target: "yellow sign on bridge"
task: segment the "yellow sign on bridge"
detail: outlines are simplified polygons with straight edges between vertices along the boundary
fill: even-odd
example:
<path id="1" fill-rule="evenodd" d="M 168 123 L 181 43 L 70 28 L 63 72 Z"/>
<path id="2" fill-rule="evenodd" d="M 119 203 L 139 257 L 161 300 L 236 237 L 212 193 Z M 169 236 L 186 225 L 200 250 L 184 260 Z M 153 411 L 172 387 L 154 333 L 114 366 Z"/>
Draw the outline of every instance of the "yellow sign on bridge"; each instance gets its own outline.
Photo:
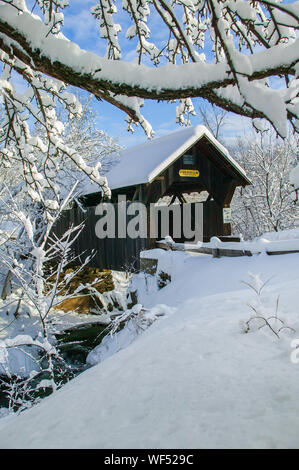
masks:
<path id="1" fill-rule="evenodd" d="M 179 171 L 179 175 L 183 177 L 199 177 L 199 173 L 200 174 L 198 170 L 181 169 Z"/>

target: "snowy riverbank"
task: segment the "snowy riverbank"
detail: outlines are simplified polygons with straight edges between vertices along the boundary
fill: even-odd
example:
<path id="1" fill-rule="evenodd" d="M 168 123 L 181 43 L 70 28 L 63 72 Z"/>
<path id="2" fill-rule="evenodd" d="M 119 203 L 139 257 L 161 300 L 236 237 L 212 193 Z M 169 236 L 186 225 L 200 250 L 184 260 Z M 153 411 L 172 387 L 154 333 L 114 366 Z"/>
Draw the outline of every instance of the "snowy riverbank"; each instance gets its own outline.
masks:
<path id="1" fill-rule="evenodd" d="M 295 352 L 290 342 L 299 336 L 298 298 L 299 276 L 299 254 L 278 256 L 256 255 L 250 258 L 228 258 L 214 259 L 208 256 L 155 250 L 156 255 L 160 253 L 160 268 L 167 267 L 172 279 L 171 283 L 159 291 L 152 288 L 149 276 L 147 292 L 140 274 L 136 279 L 146 307 L 162 304 L 177 308 L 175 312 L 162 317 L 127 347 L 83 373 L 38 405 L 17 417 L 1 419 L 0 447 L 85 448 L 293 448 L 299 447 L 298 435 L 299 425 L 299 365 L 291 362 L 291 354 Z M 262 302 L 265 314 L 274 314 L 277 297 L 279 295 L 278 317 L 297 331 L 283 330 L 278 339 L 269 328 L 253 328 L 245 335 L 244 324 L 253 314 L 247 303 L 255 304 L 254 291 L 241 281 L 248 281 L 248 271 L 266 280 L 272 277 L 262 292 Z"/>

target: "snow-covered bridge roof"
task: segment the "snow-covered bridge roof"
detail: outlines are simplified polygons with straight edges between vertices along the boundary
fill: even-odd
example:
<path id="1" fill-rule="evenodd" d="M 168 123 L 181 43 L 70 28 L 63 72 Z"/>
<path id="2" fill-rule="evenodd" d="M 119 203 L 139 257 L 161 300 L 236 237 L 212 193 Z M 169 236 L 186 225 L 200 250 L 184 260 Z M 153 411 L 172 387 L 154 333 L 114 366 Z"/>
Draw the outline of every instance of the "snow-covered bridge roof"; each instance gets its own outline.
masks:
<path id="1" fill-rule="evenodd" d="M 120 152 L 120 161 L 106 175 L 109 187 L 115 189 L 147 183 L 151 182 L 176 160 L 180 157 L 197 142 L 202 138 L 206 137 L 222 155 L 223 159 L 227 161 L 240 176 L 250 183 L 245 172 L 235 160 L 230 155 L 227 149 L 219 142 L 214 137 L 206 127 L 200 125 L 193 127 L 188 127 L 159 138 L 154 139 L 146 143 L 126 149 Z M 96 185 L 90 184 L 84 189 L 84 194 L 89 194 L 97 191 Z"/>

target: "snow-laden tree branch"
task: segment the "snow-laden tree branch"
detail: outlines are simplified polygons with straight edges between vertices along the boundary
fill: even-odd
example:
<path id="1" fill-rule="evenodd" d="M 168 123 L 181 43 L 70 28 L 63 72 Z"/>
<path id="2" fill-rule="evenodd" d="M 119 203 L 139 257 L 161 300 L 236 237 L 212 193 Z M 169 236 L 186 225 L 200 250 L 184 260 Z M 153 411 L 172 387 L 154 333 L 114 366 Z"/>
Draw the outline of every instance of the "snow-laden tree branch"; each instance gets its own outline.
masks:
<path id="1" fill-rule="evenodd" d="M 130 24 L 124 41 L 121 34 L 121 25 L 113 20 L 118 20 L 118 2 L 107 0 L 99 2 L 91 9 L 91 13 L 99 23 L 101 37 L 107 41 L 107 52 L 104 58 L 83 50 L 61 33 L 63 22 L 62 9 L 68 5 L 68 1 L 37 1 L 42 18 L 29 11 L 24 0 L 2 0 L 0 4 L 0 46 L 3 52 L 2 60 L 12 59 L 11 67 L 16 68 L 25 78 L 33 72 L 40 72 L 63 82 L 86 90 L 125 111 L 133 121 L 140 122 L 147 134 L 151 136 L 151 127 L 139 111 L 144 99 L 169 100 L 202 97 L 214 104 L 252 118 L 267 118 L 281 136 L 285 137 L 287 118 L 298 131 L 298 67 L 299 49 L 296 37 L 299 15 L 299 2 L 285 4 L 281 1 L 261 0 L 257 1 L 237 0 L 153 0 L 124 1 L 122 7 L 127 13 Z M 122 49 L 126 48 L 126 41 L 137 40 L 136 56 L 138 63 L 128 63 L 121 60 Z M 151 16 L 158 22 L 162 33 L 159 38 L 152 37 L 148 21 Z M 271 83 L 271 77 L 284 76 L 286 85 L 279 89 Z"/>
<path id="2" fill-rule="evenodd" d="M 8 246 L 0 251 L 0 264 L 8 270 L 16 288 L 21 291 L 18 301 L 17 312 L 21 302 L 30 305 L 36 312 L 40 326 L 38 339 L 27 335 L 23 335 L 0 341 L 0 375 L 4 373 L 9 379 L 13 380 L 9 365 L 8 349 L 17 349 L 23 354 L 28 354 L 26 347 L 34 347 L 43 352 L 43 358 L 47 361 L 45 366 L 42 360 L 36 360 L 34 355 L 30 356 L 38 367 L 41 380 L 46 373 L 47 379 L 38 384 L 31 390 L 33 391 L 40 387 L 56 390 L 57 386 L 55 374 L 56 364 L 58 360 L 64 373 L 68 367 L 53 345 L 53 340 L 50 330 L 49 312 L 64 300 L 69 299 L 83 291 L 86 286 L 82 284 L 72 293 L 69 288 L 73 279 L 90 261 L 93 254 L 86 256 L 80 266 L 62 280 L 60 275 L 67 266 L 78 262 L 79 256 L 73 254 L 72 246 L 83 229 L 84 225 L 72 226 L 60 237 L 55 236 L 54 224 L 61 216 L 62 212 L 73 199 L 78 180 L 58 206 L 47 210 L 48 217 L 45 217 L 45 211 L 40 208 L 38 202 L 34 206 L 27 196 L 26 213 L 23 208 L 19 208 L 16 202 L 8 197 L 9 204 L 7 208 L 11 213 L 12 217 L 24 229 L 19 237 L 14 241 L 15 247 Z M 8 203 L 4 198 L 0 196 L 0 202 L 7 207 Z M 20 315 L 15 312 L 14 315 L 16 319 Z M 23 392 L 25 385 L 29 382 L 25 381 L 23 385 Z M 19 255 L 22 248 L 22 256 Z M 93 285 L 88 283 L 88 287 Z"/>

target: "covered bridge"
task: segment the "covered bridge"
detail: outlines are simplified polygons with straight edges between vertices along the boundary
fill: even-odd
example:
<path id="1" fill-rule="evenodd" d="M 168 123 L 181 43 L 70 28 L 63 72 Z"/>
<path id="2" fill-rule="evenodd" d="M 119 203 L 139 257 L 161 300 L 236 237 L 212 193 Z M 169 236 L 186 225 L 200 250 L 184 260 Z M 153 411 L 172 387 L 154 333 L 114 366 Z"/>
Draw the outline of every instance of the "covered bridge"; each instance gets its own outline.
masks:
<path id="1" fill-rule="evenodd" d="M 229 217 L 230 204 L 236 187 L 251 184 L 245 172 L 222 144 L 218 142 L 204 126 L 198 126 L 187 128 L 122 151 L 118 163 L 106 174 L 112 193 L 111 200 L 117 212 L 119 196 L 126 197 L 127 204 L 133 201 L 141 202 L 147 206 L 154 203 L 163 204 L 166 195 L 167 204 L 183 204 L 191 201 L 187 196 L 196 192 L 202 202 L 203 230 L 203 241 L 208 241 L 213 236 L 225 237 L 231 235 L 231 227 Z M 98 250 L 91 263 L 91 265 L 120 270 L 136 260 L 138 264 L 139 251 L 154 246 L 154 240 L 148 236 L 144 238 L 112 238 L 98 239 L 95 233 L 96 222 L 95 207 L 101 202 L 102 196 L 95 184 L 90 183 L 85 186 L 80 199 L 86 210 L 85 214 L 78 206 L 64 213 L 57 230 L 61 233 L 72 223 L 77 223 L 86 218 L 86 227 L 74 246 L 78 253 L 91 249 Z M 173 235 L 175 227 L 170 226 L 169 235 Z M 185 241 L 181 236 L 178 241 Z"/>

